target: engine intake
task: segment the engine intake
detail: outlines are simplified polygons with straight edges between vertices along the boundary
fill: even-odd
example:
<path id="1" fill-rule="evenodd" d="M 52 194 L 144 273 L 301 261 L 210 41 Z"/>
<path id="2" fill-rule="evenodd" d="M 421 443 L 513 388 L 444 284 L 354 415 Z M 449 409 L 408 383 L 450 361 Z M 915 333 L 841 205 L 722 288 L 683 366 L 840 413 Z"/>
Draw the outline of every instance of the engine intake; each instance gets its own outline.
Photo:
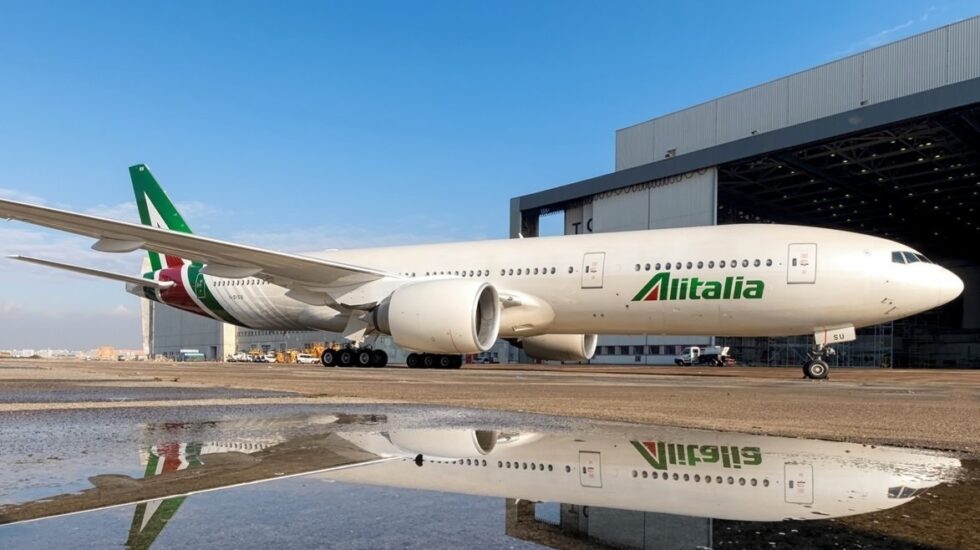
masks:
<path id="1" fill-rule="evenodd" d="M 488 283 L 474 280 L 453 279 L 449 280 L 423 281 L 406 285 L 396 290 L 373 311 L 373 324 L 380 332 L 391 335 L 396 344 L 414 351 L 448 354 L 469 354 L 487 351 L 496 342 L 500 324 L 500 305 L 496 289 Z"/>
<path id="2" fill-rule="evenodd" d="M 545 335 L 533 336 L 521 339 L 521 344 L 525 352 L 534 359 L 560 361 L 584 361 L 592 358 L 596 350 L 597 340 L 597 335 L 549 334 Z"/>
<path id="3" fill-rule="evenodd" d="M 393 431 L 388 434 L 389 439 L 393 444 L 410 453 L 418 453 L 426 457 L 455 459 L 462 458 L 476 458 L 484 456 L 493 451 L 497 444 L 498 432 L 489 430 L 474 430 L 460 429 L 456 430 L 436 429 L 410 429 Z"/>

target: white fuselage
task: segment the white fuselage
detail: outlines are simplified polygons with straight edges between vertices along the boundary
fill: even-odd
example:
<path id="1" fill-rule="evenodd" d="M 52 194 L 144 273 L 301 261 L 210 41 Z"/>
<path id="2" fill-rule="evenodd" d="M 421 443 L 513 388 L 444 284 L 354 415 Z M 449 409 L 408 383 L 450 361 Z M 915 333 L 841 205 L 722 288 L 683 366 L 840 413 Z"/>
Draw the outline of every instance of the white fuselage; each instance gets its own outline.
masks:
<path id="1" fill-rule="evenodd" d="M 653 512 L 749 521 L 778 521 L 786 518 L 821 519 L 865 513 L 902 505 L 922 489 L 956 478 L 961 463 L 956 459 L 909 450 L 844 443 L 682 429 L 663 428 L 656 431 L 628 432 L 619 437 L 578 433 L 569 435 L 524 433 L 507 436 L 486 452 L 471 451 L 462 458 L 430 456 L 426 447 L 440 447 L 444 438 L 459 439 L 464 430 L 427 430 L 391 432 L 386 436 L 375 433 L 340 433 L 342 437 L 377 456 L 404 458 L 321 474 L 320 478 L 338 481 Z M 413 443 L 415 448 L 405 448 L 403 441 Z"/>
<path id="2" fill-rule="evenodd" d="M 891 253 L 911 248 L 885 239 L 835 230 L 785 225 L 730 225 L 599 234 L 439 244 L 312 253 L 308 256 L 377 267 L 401 275 L 401 284 L 443 278 L 470 278 L 488 281 L 504 295 L 516 295 L 525 306 L 503 309 L 500 336 L 505 338 L 541 334 L 691 334 L 729 336 L 771 336 L 805 334 L 821 329 L 848 326 L 859 327 L 890 321 L 939 306 L 961 293 L 962 283 L 954 274 L 935 264 L 923 262 L 909 264 L 893 262 Z M 202 275 L 215 299 L 239 324 L 256 329 L 300 330 L 304 329 L 343 330 L 348 315 L 332 307 L 311 305 L 287 296 L 285 288 L 256 279 L 224 279 Z M 655 297 L 648 286 L 659 273 L 677 288 L 663 284 Z"/>

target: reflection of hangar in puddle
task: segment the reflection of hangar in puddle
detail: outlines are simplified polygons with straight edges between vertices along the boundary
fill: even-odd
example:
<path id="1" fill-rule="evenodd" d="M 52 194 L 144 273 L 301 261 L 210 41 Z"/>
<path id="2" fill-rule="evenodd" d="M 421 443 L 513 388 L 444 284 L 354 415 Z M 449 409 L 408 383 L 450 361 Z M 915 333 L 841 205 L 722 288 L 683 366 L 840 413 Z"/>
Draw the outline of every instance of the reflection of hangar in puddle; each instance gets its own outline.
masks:
<path id="1" fill-rule="evenodd" d="M 889 325 L 860 330 L 858 341 L 840 347 L 837 359 L 841 365 L 950 366 L 980 366 L 976 350 L 980 341 L 980 248 L 965 245 L 980 236 L 980 16 L 618 130 L 616 137 L 616 172 L 512 199 L 510 235 L 538 236 L 541 215 L 563 214 L 565 233 L 600 232 L 763 221 L 829 227 L 883 236 L 909 244 L 954 270 L 967 283 L 964 295 L 948 306 Z M 652 337 L 608 337 L 600 340 L 598 362 L 663 363 L 676 353 L 675 345 L 707 343 L 698 338 Z M 746 362 L 796 365 L 809 344 L 808 339 L 724 339 L 738 358 Z"/>

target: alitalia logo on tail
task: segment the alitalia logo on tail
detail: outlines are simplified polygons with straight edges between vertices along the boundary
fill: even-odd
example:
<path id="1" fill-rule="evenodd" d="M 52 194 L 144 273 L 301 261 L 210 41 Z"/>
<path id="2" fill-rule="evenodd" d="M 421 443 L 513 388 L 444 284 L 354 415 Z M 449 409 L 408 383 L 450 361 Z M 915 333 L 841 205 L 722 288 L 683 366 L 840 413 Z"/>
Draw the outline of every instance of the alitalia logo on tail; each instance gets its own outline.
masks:
<path id="1" fill-rule="evenodd" d="M 634 297 L 632 301 L 698 300 L 739 299 L 761 299 L 764 293 L 765 283 L 761 280 L 747 280 L 742 276 L 729 276 L 722 280 L 703 280 L 698 277 L 685 278 L 679 277 L 671 277 L 671 272 L 658 272 L 650 280 Z"/>
<path id="2" fill-rule="evenodd" d="M 740 469 L 744 466 L 759 466 L 762 462 L 762 455 L 760 447 L 744 447 L 721 445 L 705 445 L 674 443 L 666 441 L 630 441 L 633 446 L 655 470 L 668 470 L 671 465 L 695 467 L 699 464 L 719 464 L 725 468 Z"/>

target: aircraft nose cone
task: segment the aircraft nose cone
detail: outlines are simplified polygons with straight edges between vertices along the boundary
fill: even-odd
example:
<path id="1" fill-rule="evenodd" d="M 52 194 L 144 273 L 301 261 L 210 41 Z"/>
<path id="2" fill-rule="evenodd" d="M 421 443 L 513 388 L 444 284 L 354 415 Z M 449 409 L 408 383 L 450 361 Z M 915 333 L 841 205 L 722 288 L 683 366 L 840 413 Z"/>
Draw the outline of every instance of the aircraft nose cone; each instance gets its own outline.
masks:
<path id="1" fill-rule="evenodd" d="M 940 282 L 939 289 L 939 300 L 937 305 L 943 305 L 957 298 L 964 291 L 964 283 L 959 277 L 950 271 L 944 270 L 943 276 Z"/>

